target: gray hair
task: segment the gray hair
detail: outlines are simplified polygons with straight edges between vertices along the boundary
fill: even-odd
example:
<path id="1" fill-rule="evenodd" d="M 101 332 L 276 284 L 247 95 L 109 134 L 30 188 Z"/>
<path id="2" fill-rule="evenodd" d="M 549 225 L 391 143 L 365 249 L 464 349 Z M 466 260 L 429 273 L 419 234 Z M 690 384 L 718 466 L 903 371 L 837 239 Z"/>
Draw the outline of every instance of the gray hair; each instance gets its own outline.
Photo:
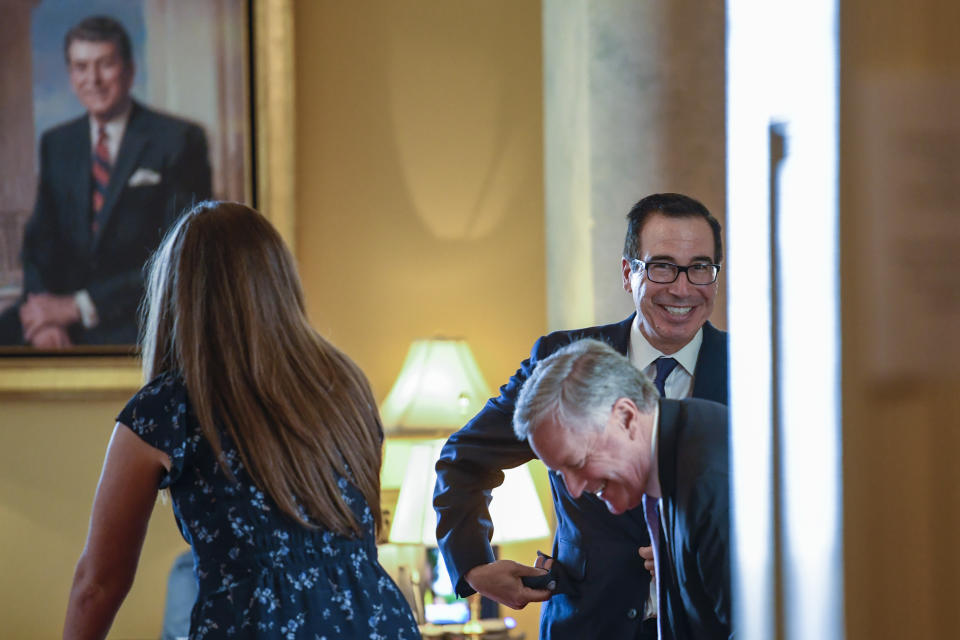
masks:
<path id="1" fill-rule="evenodd" d="M 628 359 L 607 344 L 595 339 L 587 338 L 568 344 L 540 362 L 520 390 L 513 417 L 514 432 L 519 440 L 526 440 L 542 424 L 551 419 L 571 432 L 602 431 L 614 404 L 620 398 L 630 398 L 642 413 L 652 413 L 660 395 L 647 376 L 633 366 Z"/>

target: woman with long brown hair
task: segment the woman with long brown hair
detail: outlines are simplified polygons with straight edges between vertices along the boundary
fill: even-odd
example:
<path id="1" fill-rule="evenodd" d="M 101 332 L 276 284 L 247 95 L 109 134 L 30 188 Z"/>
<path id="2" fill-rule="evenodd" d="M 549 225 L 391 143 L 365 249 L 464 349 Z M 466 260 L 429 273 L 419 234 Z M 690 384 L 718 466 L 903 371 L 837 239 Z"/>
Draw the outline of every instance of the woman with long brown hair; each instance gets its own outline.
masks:
<path id="1" fill-rule="evenodd" d="M 196 206 L 171 228 L 149 264 L 141 343 L 144 377 L 151 381 L 133 397 L 118 417 L 95 498 L 87 542 L 77 567 L 65 625 L 64 638 L 103 638 L 133 579 L 148 521 L 158 490 L 169 488 L 178 525 L 192 547 L 199 594 L 191 615 L 190 638 L 372 638 L 412 640 L 420 637 L 408 605 L 376 559 L 375 535 L 381 526 L 379 504 L 382 429 L 373 395 L 360 368 L 310 327 L 293 258 L 270 223 L 254 210 L 237 203 L 205 202 Z"/>

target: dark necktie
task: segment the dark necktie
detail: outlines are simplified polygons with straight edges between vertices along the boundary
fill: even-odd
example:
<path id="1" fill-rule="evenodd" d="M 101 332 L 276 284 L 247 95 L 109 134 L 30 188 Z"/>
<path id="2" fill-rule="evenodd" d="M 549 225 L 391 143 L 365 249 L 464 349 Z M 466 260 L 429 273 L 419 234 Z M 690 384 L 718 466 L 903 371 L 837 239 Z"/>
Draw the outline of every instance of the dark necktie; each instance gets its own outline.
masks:
<path id="1" fill-rule="evenodd" d="M 650 535 L 654 555 L 655 573 L 656 578 L 652 583 L 652 587 L 656 590 L 657 596 L 658 612 L 657 617 L 658 637 L 662 637 L 661 623 L 662 617 L 662 595 L 660 591 L 660 571 L 659 550 L 661 538 L 660 534 L 661 530 L 659 515 L 658 501 L 644 494 L 643 499 L 644 514 Z M 666 397 L 665 388 L 666 379 L 679 363 L 672 357 L 660 357 L 655 362 L 656 372 L 654 383 L 661 397 Z"/>
<path id="2" fill-rule="evenodd" d="M 657 389 L 662 397 L 666 397 L 665 388 L 665 381 L 669 375 L 678 363 L 674 358 L 668 357 L 660 357 L 655 361 L 656 371 L 656 375 L 654 381 L 654 385 Z"/>
<path id="3" fill-rule="evenodd" d="M 92 166 L 93 187 L 92 198 L 92 228 L 95 234 L 98 229 L 97 215 L 103 206 L 109 182 L 111 168 L 109 150 L 107 142 L 108 138 L 105 127 L 101 125 L 98 131 L 98 139 L 94 150 Z"/>

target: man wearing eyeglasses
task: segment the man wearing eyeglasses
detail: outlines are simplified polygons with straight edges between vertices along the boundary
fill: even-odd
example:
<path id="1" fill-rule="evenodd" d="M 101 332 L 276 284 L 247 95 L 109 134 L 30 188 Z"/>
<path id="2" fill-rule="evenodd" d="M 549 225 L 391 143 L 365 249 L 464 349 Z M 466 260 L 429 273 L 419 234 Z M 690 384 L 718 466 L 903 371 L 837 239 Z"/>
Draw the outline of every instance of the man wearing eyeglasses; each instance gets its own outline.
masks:
<path id="1" fill-rule="evenodd" d="M 581 640 L 585 638 L 657 639 L 655 589 L 650 589 L 653 558 L 647 521 L 641 507 L 618 515 L 610 514 L 600 496 L 589 493 L 573 499 L 558 474 L 549 474 L 558 524 L 551 559 L 531 567 L 495 557 L 489 542 L 492 530 L 487 507 L 491 489 L 503 482 L 502 470 L 523 464 L 536 456 L 527 442 L 516 440 L 511 421 L 519 390 L 538 362 L 578 338 L 598 338 L 628 357 L 633 365 L 651 377 L 661 395 L 671 399 L 697 397 L 727 403 L 727 336 L 707 322 L 714 305 L 723 255 L 720 224 L 699 201 L 681 194 L 663 193 L 642 198 L 630 211 L 621 265 L 623 287 L 633 297 L 636 313 L 616 324 L 553 333 L 539 339 L 516 373 L 466 426 L 449 438 L 438 460 L 434 505 L 438 516 L 437 539 L 457 593 L 464 597 L 476 591 L 511 608 L 522 608 L 529 602 L 542 601 L 540 636 L 541 640 Z M 551 563 L 557 578 L 552 591 L 524 586 L 521 577 L 542 575 Z"/>

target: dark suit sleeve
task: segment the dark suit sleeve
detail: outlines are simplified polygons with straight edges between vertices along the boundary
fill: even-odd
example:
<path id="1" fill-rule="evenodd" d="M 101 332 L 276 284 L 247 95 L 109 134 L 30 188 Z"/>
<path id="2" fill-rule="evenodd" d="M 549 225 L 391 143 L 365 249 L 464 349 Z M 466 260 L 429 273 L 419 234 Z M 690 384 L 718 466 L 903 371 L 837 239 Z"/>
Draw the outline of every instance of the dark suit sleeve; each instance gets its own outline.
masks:
<path id="1" fill-rule="evenodd" d="M 47 291 L 49 285 L 45 284 L 45 275 L 55 268 L 52 262 L 60 252 L 58 246 L 59 231 L 53 197 L 50 191 L 51 179 L 51 164 L 50 138 L 49 134 L 44 134 L 41 139 L 39 152 L 40 160 L 40 177 L 37 188 L 37 194 L 32 215 L 26 225 L 24 235 L 21 257 L 24 274 L 24 293 L 35 293 Z"/>
<path id="2" fill-rule="evenodd" d="M 160 241 L 160 233 L 166 229 L 192 204 L 211 197 L 211 171 L 205 134 L 201 128 L 194 124 L 182 128 L 179 141 L 173 144 L 164 172 L 165 198 L 162 229 L 157 234 L 156 243 Z M 139 266 L 115 272 L 106 277 L 89 282 L 86 287 L 96 307 L 101 323 L 107 323 L 136 317 L 137 307 L 143 291 L 143 268 Z"/>
<path id="3" fill-rule="evenodd" d="M 464 597 L 474 592 L 463 578 L 472 567 L 495 561 L 489 540 L 492 535 L 492 525 L 488 508 L 492 489 L 504 482 L 503 470 L 519 466 L 535 457 L 526 441 L 519 441 L 513 432 L 512 419 L 517 393 L 546 349 L 547 338 L 541 338 L 533 347 L 531 355 L 501 389 L 498 397 L 490 399 L 482 410 L 464 427 L 449 438 L 442 450 L 436 466 L 437 478 L 434 495 L 434 506 L 438 517 L 437 535 L 438 543 L 457 593 Z"/>

